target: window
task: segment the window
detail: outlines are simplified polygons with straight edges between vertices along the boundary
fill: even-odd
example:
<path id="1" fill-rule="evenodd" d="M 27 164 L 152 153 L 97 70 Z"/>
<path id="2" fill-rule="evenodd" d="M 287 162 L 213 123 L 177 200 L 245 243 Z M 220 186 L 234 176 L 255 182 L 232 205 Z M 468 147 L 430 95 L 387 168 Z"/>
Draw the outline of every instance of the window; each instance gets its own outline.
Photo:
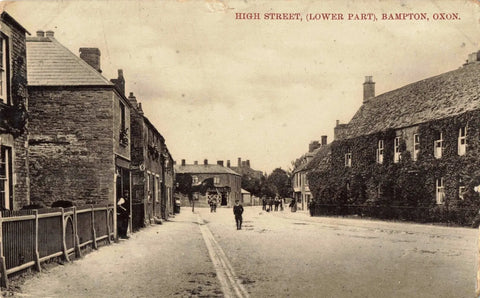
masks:
<path id="1" fill-rule="evenodd" d="M 458 146 L 458 155 L 461 156 L 465 155 L 466 151 L 466 139 L 467 127 L 465 126 L 466 127 L 462 127 L 459 129 Z"/>
<path id="2" fill-rule="evenodd" d="M 8 62 L 9 60 L 7 49 L 8 49 L 8 38 L 0 33 L 0 102 L 2 102 L 6 104 L 10 104 L 10 101 L 8 97 L 8 93 L 7 76 L 9 64 Z"/>
<path id="3" fill-rule="evenodd" d="M 197 184 L 199 180 L 197 176 L 192 176 L 192 183 L 193 185 Z"/>
<path id="4" fill-rule="evenodd" d="M 120 132 L 119 141 L 122 146 L 128 146 L 129 139 L 128 136 L 128 129 L 126 126 L 126 111 L 125 106 L 121 101 L 120 104 L 120 121 L 121 119 L 120 128 Z"/>
<path id="5" fill-rule="evenodd" d="M 0 200 L 1 206 L 6 209 L 10 209 L 12 197 L 13 180 L 12 179 L 12 152 L 10 147 L 0 146 Z"/>
<path id="6" fill-rule="evenodd" d="M 420 149 L 420 136 L 418 134 L 414 134 L 413 139 L 414 143 L 413 144 L 413 159 L 415 162 L 418 158 L 418 156 Z"/>
<path id="7" fill-rule="evenodd" d="M 214 184 L 216 185 L 220 184 L 220 177 L 216 176 L 214 178 Z"/>
<path id="8" fill-rule="evenodd" d="M 384 147 L 384 141 L 379 139 L 376 154 L 376 161 L 378 164 L 382 164 L 383 163 Z"/>
<path id="9" fill-rule="evenodd" d="M 308 186 L 308 180 L 306 174 L 306 173 L 303 174 L 304 178 L 304 185 L 307 186 Z"/>
<path id="10" fill-rule="evenodd" d="M 434 141 L 434 157 L 438 159 L 442 157 L 443 149 L 443 134 L 440 132 L 438 135 L 437 139 L 438 140 Z"/>
<path id="11" fill-rule="evenodd" d="M 464 200 L 464 194 L 466 190 L 466 187 L 464 186 L 459 186 L 459 192 L 458 196 L 460 200 Z"/>
<path id="12" fill-rule="evenodd" d="M 444 182 L 443 178 L 441 178 L 436 180 L 436 203 L 440 205 L 445 203 L 445 195 Z"/>
<path id="13" fill-rule="evenodd" d="M 345 167 L 351 167 L 352 161 L 352 154 L 350 153 L 346 153 L 345 156 Z"/>
<path id="14" fill-rule="evenodd" d="M 400 147 L 400 137 L 396 137 L 394 141 L 394 163 L 397 163 L 400 159 L 400 152 L 401 154 Z"/>

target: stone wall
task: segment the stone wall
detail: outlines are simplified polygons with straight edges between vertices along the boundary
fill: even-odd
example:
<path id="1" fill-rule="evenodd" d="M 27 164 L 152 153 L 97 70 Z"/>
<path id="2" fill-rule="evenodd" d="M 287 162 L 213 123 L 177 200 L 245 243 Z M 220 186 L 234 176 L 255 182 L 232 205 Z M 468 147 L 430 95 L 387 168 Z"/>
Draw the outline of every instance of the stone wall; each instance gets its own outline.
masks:
<path id="1" fill-rule="evenodd" d="M 30 135 L 29 146 L 31 185 L 31 203 L 43 202 L 47 206 L 58 200 L 75 200 L 78 205 L 89 203 L 113 203 L 115 163 L 114 158 L 114 143 L 118 145 L 118 130 L 114 128 L 113 120 L 118 110 L 112 109 L 114 97 L 112 89 L 104 88 L 88 88 L 76 87 L 66 88 L 30 87 L 29 119 Z"/>

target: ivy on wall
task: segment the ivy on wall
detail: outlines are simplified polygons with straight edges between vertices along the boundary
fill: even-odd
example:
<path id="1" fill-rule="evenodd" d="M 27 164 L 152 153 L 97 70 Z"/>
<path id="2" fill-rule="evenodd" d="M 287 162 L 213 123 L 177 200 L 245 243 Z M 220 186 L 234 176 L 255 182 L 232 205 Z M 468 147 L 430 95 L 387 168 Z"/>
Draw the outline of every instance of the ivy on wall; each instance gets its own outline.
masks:
<path id="1" fill-rule="evenodd" d="M 480 198 L 474 187 L 480 185 L 480 111 L 474 111 L 418 125 L 417 133 L 420 137 L 420 149 L 416 162 L 412 158 L 411 152 L 407 151 L 406 141 L 402 139 L 400 144 L 401 158 L 398 163 L 393 163 L 395 130 L 391 129 L 369 135 L 343 140 L 334 141 L 331 146 L 331 160 L 327 167 L 313 169 L 307 175 L 310 187 L 317 204 L 389 206 L 417 207 L 426 208 L 430 213 L 434 210 L 469 208 L 477 210 L 480 206 Z M 466 155 L 458 156 L 458 139 L 460 127 L 467 127 L 467 144 Z M 436 180 L 443 178 L 445 190 L 445 203 L 441 205 L 436 205 Z M 434 157 L 434 143 L 441 131 L 443 138 L 443 155 L 439 160 Z M 384 141 L 384 156 L 382 165 L 376 162 L 376 151 L 379 139 Z M 345 153 L 351 153 L 352 157 L 351 167 L 345 167 Z M 460 193 L 460 186 L 464 186 L 464 191 Z"/>

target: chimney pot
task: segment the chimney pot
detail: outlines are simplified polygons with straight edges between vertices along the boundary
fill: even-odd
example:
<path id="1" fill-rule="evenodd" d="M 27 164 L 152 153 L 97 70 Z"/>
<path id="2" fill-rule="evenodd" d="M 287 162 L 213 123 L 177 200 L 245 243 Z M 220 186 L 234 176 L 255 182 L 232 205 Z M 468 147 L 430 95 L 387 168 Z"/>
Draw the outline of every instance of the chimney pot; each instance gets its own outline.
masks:
<path id="1" fill-rule="evenodd" d="M 339 126 L 340 122 L 339 120 L 336 120 L 336 126 Z"/>
<path id="2" fill-rule="evenodd" d="M 250 160 L 247 160 L 246 162 L 246 166 L 249 167 L 250 167 Z"/>
<path id="3" fill-rule="evenodd" d="M 204 159 L 204 165 L 208 165 L 208 159 Z"/>
<path id="4" fill-rule="evenodd" d="M 241 167 L 242 164 L 241 159 L 239 156 L 238 161 L 238 167 Z"/>
<path id="5" fill-rule="evenodd" d="M 185 166 L 186 162 L 186 160 L 184 159 L 181 160 L 181 165 L 184 166 Z"/>
<path id="6" fill-rule="evenodd" d="M 230 160 L 227 160 L 227 167 L 230 168 L 231 166 Z"/>
<path id="7" fill-rule="evenodd" d="M 372 76 L 367 76 L 365 77 L 365 81 L 363 84 L 363 95 L 364 93 L 363 99 L 363 103 L 365 103 L 370 99 L 374 97 L 375 97 L 375 82 L 373 82 Z"/>
<path id="8" fill-rule="evenodd" d="M 217 160 L 217 164 L 223 167 L 224 165 L 224 161 L 223 160 L 219 160 L 218 162 Z"/>
<path id="9" fill-rule="evenodd" d="M 194 165 L 198 165 L 198 161 L 194 161 Z"/>
<path id="10" fill-rule="evenodd" d="M 54 31 L 49 30 L 45 32 L 46 37 L 54 37 Z"/>
<path id="11" fill-rule="evenodd" d="M 45 32 L 41 30 L 37 30 L 39 31 L 36 31 L 36 36 L 39 37 L 44 37 L 45 36 Z"/>

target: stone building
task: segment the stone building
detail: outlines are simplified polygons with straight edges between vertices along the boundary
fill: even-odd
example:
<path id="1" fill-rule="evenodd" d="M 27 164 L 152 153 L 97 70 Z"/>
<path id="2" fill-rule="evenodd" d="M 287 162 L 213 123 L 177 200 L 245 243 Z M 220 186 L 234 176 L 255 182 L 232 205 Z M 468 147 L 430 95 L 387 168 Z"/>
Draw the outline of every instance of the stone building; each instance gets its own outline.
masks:
<path id="1" fill-rule="evenodd" d="M 28 31 L 24 28 L 7 13 L 3 11 L 0 15 L 0 208 L 13 210 L 29 204 L 28 157 L 28 146 L 26 109 L 28 102 L 26 55 L 26 35 Z"/>
<path id="2" fill-rule="evenodd" d="M 416 82 L 383 94 L 375 95 L 375 84 L 371 76 L 365 78 L 363 103 L 349 123 L 341 125 L 338 121 L 335 130 L 335 138 L 331 145 L 331 164 L 328 172 L 316 182 L 317 196 L 319 200 L 325 202 L 334 200 L 343 204 L 367 204 L 391 206 L 414 206 L 434 217 L 439 212 L 450 212 L 457 207 L 463 212 L 461 208 L 478 206 L 478 186 L 480 182 L 480 96 L 480 51 L 469 55 L 467 62 L 454 70 Z M 458 216 L 459 221 L 466 217 Z"/>
<path id="3" fill-rule="evenodd" d="M 297 202 L 297 209 L 302 210 L 306 210 L 308 205 L 313 198 L 312 192 L 309 187 L 309 182 L 307 176 L 308 172 L 315 167 L 316 163 L 312 162 L 315 157 L 323 156 L 329 154 L 330 147 L 327 143 L 327 136 L 322 136 L 321 143 L 317 141 L 312 141 L 309 145 L 309 151 L 301 157 L 295 162 L 296 166 L 293 170 L 292 175 L 293 197 Z"/>
<path id="4" fill-rule="evenodd" d="M 100 51 L 95 48 L 80 48 L 80 59 L 55 39 L 53 31 L 37 31 L 36 36 L 27 38 L 28 91 L 31 96 L 29 104 L 29 144 L 31 199 L 32 203 L 42 203 L 49 207 L 56 200 L 73 200 L 77 205 L 90 204 L 115 204 L 118 198 L 130 190 L 130 112 L 131 106 L 124 94 L 124 90 L 119 90 L 116 85 L 102 76 L 100 65 Z"/>
<path id="5" fill-rule="evenodd" d="M 219 196 L 219 206 L 233 206 L 236 199 L 240 201 L 242 197 L 241 192 L 241 175 L 229 168 L 224 166 L 223 161 L 217 161 L 217 164 L 209 164 L 207 159 L 205 159 L 203 164 L 199 164 L 195 160 L 194 164 L 187 164 L 183 158 L 181 164 L 175 166 L 175 174 L 190 174 L 192 177 L 192 184 L 196 185 L 200 184 L 207 179 L 212 178 L 213 180 L 214 187 L 208 189 L 206 197 L 200 197 L 199 199 L 202 203 L 206 203 L 209 195 L 212 196 Z"/>
<path id="6" fill-rule="evenodd" d="M 136 229 L 151 223 L 160 218 L 166 219 L 173 214 L 173 181 L 174 175 L 172 159 L 165 142 L 165 139 L 144 114 L 141 105 L 131 92 L 128 98 L 132 106 L 131 119 L 131 132 L 132 140 L 131 145 L 132 167 L 132 208 L 134 221 L 133 226 Z M 119 72 L 119 79 L 111 81 L 117 84 L 121 81 L 122 74 Z"/>

